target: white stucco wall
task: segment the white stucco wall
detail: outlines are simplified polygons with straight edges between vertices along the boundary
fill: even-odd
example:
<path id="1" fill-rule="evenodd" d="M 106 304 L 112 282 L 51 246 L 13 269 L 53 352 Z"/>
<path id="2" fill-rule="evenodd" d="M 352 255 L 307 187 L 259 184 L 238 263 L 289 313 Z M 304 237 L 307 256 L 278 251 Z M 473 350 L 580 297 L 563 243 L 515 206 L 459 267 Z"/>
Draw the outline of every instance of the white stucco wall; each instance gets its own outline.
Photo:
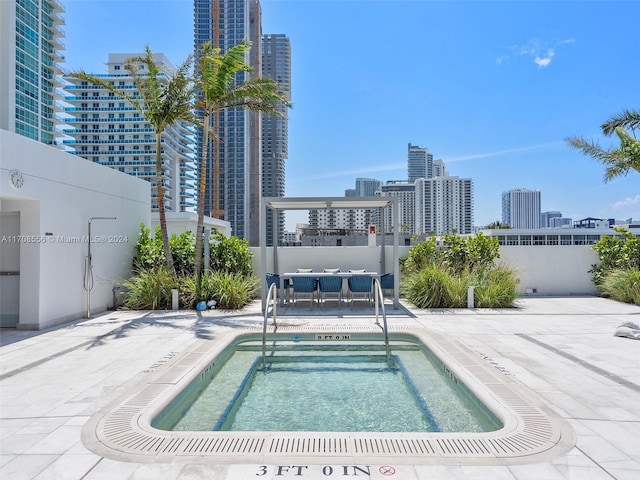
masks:
<path id="1" fill-rule="evenodd" d="M 594 295 L 598 293 L 592 281 L 592 275 L 589 270 L 593 264 L 599 263 L 598 257 L 591 246 L 581 245 L 577 246 L 560 245 L 556 246 L 500 246 L 500 261 L 516 269 L 520 281 L 518 290 L 521 295 L 556 296 L 575 295 Z M 320 271 L 326 267 L 339 267 L 344 270 L 351 268 L 365 268 L 371 271 L 381 271 L 379 262 L 380 256 L 379 247 L 280 247 L 278 251 L 279 273 L 295 271 L 296 267 L 309 267 Z M 253 263 L 255 272 L 261 276 L 260 248 L 253 248 Z M 386 246 L 386 272 L 392 271 L 392 247 Z M 273 263 L 272 248 L 267 248 L 267 270 Z M 406 257 L 411 247 L 401 246 L 399 250 L 399 258 Z"/>
<path id="2" fill-rule="evenodd" d="M 592 281 L 592 275 L 589 271 L 592 265 L 599 263 L 598 255 L 590 245 L 560 245 L 556 246 L 500 246 L 500 260 L 516 269 L 520 280 L 519 288 L 520 294 L 527 295 L 557 296 L 574 295 L 589 295 L 598 293 L 596 288 Z"/>
<path id="3" fill-rule="evenodd" d="M 92 314 L 112 306 L 113 286 L 128 278 L 140 222 L 150 225 L 150 183 L 88 161 L 6 131 L 0 129 L 0 212 L 20 212 L 20 315 L 18 328 L 40 329 L 87 315 L 87 296 L 84 286 L 85 263 L 88 251 L 88 222 L 90 217 L 116 217 L 116 220 L 94 220 L 91 227 L 94 288 L 91 294 Z M 24 182 L 18 190 L 10 184 L 10 173 L 14 170 L 20 171 Z"/>

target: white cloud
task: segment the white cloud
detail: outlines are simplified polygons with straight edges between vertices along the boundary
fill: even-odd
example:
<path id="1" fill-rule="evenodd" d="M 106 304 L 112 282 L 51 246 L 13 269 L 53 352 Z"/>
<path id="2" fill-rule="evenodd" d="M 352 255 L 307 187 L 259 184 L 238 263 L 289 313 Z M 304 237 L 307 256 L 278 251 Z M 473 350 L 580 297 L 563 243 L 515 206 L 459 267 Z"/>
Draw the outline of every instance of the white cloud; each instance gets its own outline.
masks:
<path id="1" fill-rule="evenodd" d="M 526 45 L 512 45 L 507 48 L 514 53 L 512 54 L 517 57 L 524 57 L 529 58 L 540 68 L 546 68 L 551 64 L 556 54 L 556 50 L 559 46 L 569 44 L 575 43 L 575 40 L 571 38 L 556 42 L 550 45 L 546 42 L 544 43 L 533 37 Z M 511 57 L 508 55 L 498 56 L 495 62 L 498 65 L 506 62 Z"/>
<path id="2" fill-rule="evenodd" d="M 612 204 L 612 209 L 617 209 L 636 205 L 640 205 L 640 195 L 636 195 L 635 197 L 628 197 L 623 200 L 618 201 Z"/>
<path id="3" fill-rule="evenodd" d="M 555 56 L 555 53 L 554 49 L 549 49 L 545 57 L 536 56 L 533 62 L 537 64 L 539 68 L 543 68 L 548 66 L 551 62 L 554 56 Z"/>

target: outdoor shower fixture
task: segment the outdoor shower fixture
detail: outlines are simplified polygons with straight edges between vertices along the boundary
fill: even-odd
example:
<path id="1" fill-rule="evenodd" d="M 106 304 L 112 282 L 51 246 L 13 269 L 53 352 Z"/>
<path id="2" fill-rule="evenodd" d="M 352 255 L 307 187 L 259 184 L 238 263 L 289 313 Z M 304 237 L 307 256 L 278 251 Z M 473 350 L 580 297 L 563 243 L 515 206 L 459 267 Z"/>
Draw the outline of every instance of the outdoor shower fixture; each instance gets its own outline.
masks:
<path id="1" fill-rule="evenodd" d="M 88 252 L 87 256 L 85 260 L 85 268 L 84 287 L 87 293 L 87 314 L 86 318 L 90 318 L 91 314 L 91 309 L 90 305 L 91 299 L 91 291 L 93 288 L 92 257 L 91 252 L 91 245 L 92 241 L 91 234 L 91 222 L 95 220 L 116 220 L 116 217 L 90 217 L 88 221 Z"/>

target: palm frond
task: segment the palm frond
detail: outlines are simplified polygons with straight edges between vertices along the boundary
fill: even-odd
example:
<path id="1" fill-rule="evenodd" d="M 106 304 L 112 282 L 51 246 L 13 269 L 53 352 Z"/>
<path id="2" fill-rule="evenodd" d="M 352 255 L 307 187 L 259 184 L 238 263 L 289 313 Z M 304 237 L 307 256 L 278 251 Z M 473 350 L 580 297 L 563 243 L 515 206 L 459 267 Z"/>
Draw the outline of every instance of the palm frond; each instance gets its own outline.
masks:
<path id="1" fill-rule="evenodd" d="M 618 127 L 629 128 L 634 134 L 636 129 L 640 129 L 640 111 L 624 110 L 621 114 L 615 115 L 600 126 L 604 134 L 608 136 L 612 135 Z"/>

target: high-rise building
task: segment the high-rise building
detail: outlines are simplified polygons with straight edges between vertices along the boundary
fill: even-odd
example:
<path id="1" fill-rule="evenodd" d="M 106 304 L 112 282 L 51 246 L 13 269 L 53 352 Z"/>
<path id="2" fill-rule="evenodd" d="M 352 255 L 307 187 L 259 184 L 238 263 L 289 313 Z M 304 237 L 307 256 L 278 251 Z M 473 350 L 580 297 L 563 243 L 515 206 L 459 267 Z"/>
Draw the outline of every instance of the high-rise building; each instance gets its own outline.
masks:
<path id="1" fill-rule="evenodd" d="M 0 56 L 2 63 L 0 70 L 0 128 L 51 145 L 55 144 L 55 125 L 61 122 L 54 117 L 57 110 L 56 103 L 59 97 L 55 90 L 61 86 L 60 78 L 61 70 L 60 65 L 65 59 L 61 53 L 64 49 L 62 27 L 64 23 L 62 2 L 55 0 L 1 0 L 0 5 Z"/>
<path id="2" fill-rule="evenodd" d="M 265 113 L 262 117 L 261 133 L 262 157 L 262 195 L 266 197 L 283 197 L 285 193 L 285 161 L 288 157 L 288 129 L 287 108 L 283 104 L 279 108 L 283 116 Z M 264 34 L 262 38 L 262 76 L 270 78 L 279 84 L 280 90 L 289 102 L 291 101 L 291 51 L 289 38 L 283 34 Z M 266 217 L 267 239 L 267 246 L 273 246 L 273 212 L 269 210 Z M 285 222 L 284 212 L 279 209 L 277 220 L 277 232 L 278 238 L 283 238 Z"/>
<path id="3" fill-rule="evenodd" d="M 380 196 L 393 197 L 397 197 L 399 215 L 398 222 L 402 233 L 415 233 L 415 183 L 411 182 L 397 181 L 388 181 L 385 185 L 381 185 L 380 190 Z M 388 207 L 385 211 L 385 223 L 386 233 L 392 233 L 393 219 L 393 212 Z"/>
<path id="4" fill-rule="evenodd" d="M 331 209 L 315 209 L 309 210 L 309 228 L 323 229 L 328 230 L 340 230 L 353 231 L 355 230 L 366 231 L 370 222 L 370 210 L 366 209 L 342 209 L 335 208 Z"/>
<path id="5" fill-rule="evenodd" d="M 64 132 L 74 139 L 64 143 L 74 149 L 74 153 L 86 159 L 112 168 L 148 181 L 152 184 L 152 211 L 158 211 L 156 187 L 156 145 L 155 130 L 137 109 L 120 97 L 104 88 L 66 75 L 67 84 L 64 89 L 70 94 L 65 100 L 73 106 L 65 109 L 72 118 L 65 121 L 72 127 Z M 171 212 L 195 212 L 196 205 L 195 129 L 193 125 L 178 121 L 166 128 L 161 136 L 162 146 L 163 181 L 165 209 Z M 113 84 L 116 88 L 130 92 L 132 97 L 137 93 L 132 76 L 128 74 L 125 65 L 128 58 L 145 56 L 141 54 L 108 54 L 108 73 L 94 75 Z M 154 53 L 155 60 L 161 71 L 158 76 L 159 81 L 167 83 L 175 68 L 163 53 Z"/>
<path id="6" fill-rule="evenodd" d="M 374 196 L 379 189 L 383 182 L 375 179 L 358 177 L 355 183 L 356 196 L 361 197 Z"/>
<path id="7" fill-rule="evenodd" d="M 433 178 L 433 155 L 429 153 L 428 149 L 413 145 L 409 142 L 408 147 L 407 161 L 408 171 L 408 182 L 411 183 L 420 178 Z"/>
<path id="8" fill-rule="evenodd" d="M 517 189 L 513 189 L 502 193 L 502 222 L 513 228 L 529 229 L 530 228 L 540 228 L 541 206 L 541 195 L 539 190 Z"/>
<path id="9" fill-rule="evenodd" d="M 241 238 L 246 238 L 252 247 L 259 244 L 259 219 L 261 192 L 261 173 L 260 114 L 241 108 L 229 108 L 219 113 L 211 122 L 219 140 L 206 147 L 211 153 L 208 157 L 206 189 L 204 202 L 206 214 L 230 222 L 233 234 Z M 239 72 L 236 79 L 240 84 L 252 76 L 261 74 L 261 9 L 259 0 L 194 0 L 194 51 L 199 51 L 202 44 L 208 41 L 225 52 L 245 39 L 253 45 L 247 55 L 247 60 L 252 69 L 252 73 Z M 202 149 L 200 133 L 198 139 L 198 153 Z"/>
<path id="10" fill-rule="evenodd" d="M 562 217 L 562 213 L 559 211 L 549 211 L 545 212 L 542 212 L 540 218 L 541 218 L 540 223 L 540 227 L 542 228 L 553 227 L 554 219 L 558 219 Z"/>
<path id="11" fill-rule="evenodd" d="M 434 178 L 439 176 L 443 176 L 447 175 L 445 168 L 445 163 L 442 159 L 438 159 L 433 161 L 433 173 L 432 177 Z"/>
<path id="12" fill-rule="evenodd" d="M 452 233 L 463 234 L 469 234 L 473 232 L 473 183 L 471 179 L 445 175 L 427 179 L 418 179 L 415 183 L 415 192 L 416 214 L 415 231 L 411 233 L 443 235 Z"/>

